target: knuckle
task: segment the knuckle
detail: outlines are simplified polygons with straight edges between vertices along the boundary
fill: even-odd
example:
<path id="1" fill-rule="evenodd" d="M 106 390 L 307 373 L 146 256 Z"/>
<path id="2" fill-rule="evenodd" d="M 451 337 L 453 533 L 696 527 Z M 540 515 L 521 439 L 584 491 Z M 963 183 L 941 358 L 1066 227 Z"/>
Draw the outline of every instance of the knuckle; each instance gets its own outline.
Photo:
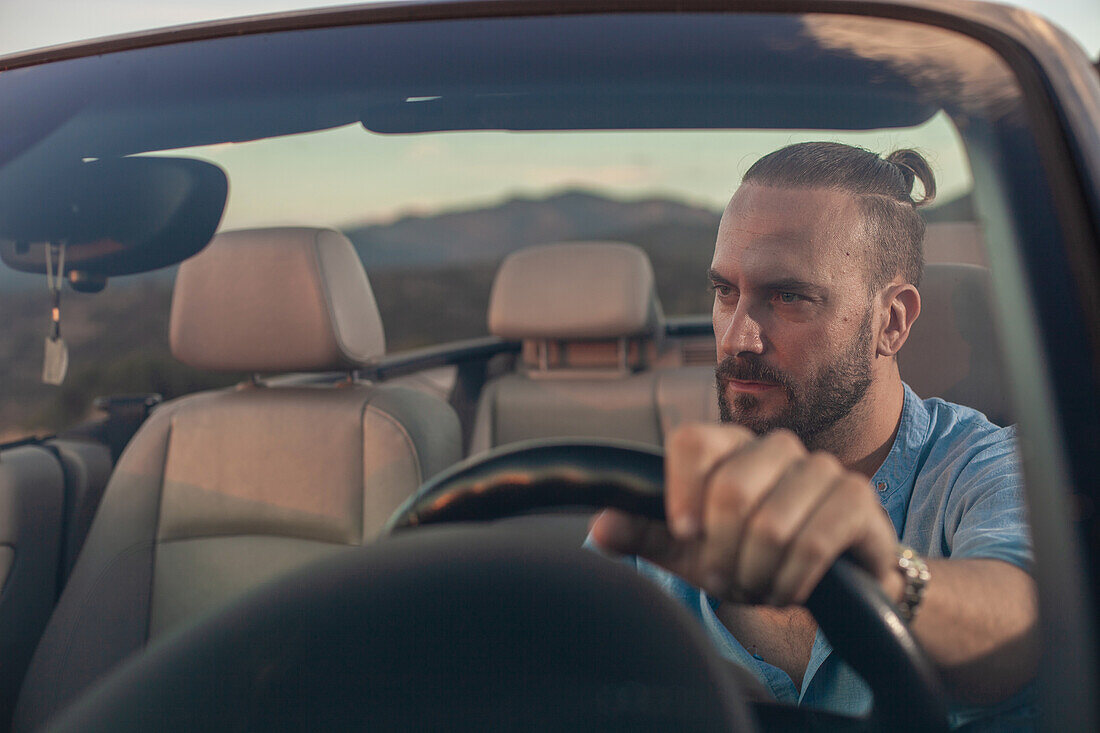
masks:
<path id="1" fill-rule="evenodd" d="M 670 455 L 681 455 L 687 459 L 723 453 L 739 447 L 753 434 L 742 426 L 730 425 L 714 425 L 703 423 L 684 423 L 673 429 L 665 441 Z"/>
<path id="2" fill-rule="evenodd" d="M 833 548 L 827 540 L 819 535 L 804 537 L 792 550 L 792 553 L 799 562 L 805 565 L 812 565 L 824 560 L 832 560 Z"/>
<path id="3" fill-rule="evenodd" d="M 727 436 L 727 440 L 735 444 L 742 444 L 755 439 L 757 435 L 745 426 L 733 424 L 727 424 L 720 427 Z"/>
<path id="4" fill-rule="evenodd" d="M 788 544 L 791 534 L 789 523 L 782 518 L 771 512 L 759 512 L 755 518 L 746 529 L 747 538 L 752 542 L 770 550 L 780 550 Z"/>
<path id="5" fill-rule="evenodd" d="M 687 423 L 675 427 L 668 437 L 667 442 L 671 454 L 697 455 L 705 443 L 705 429 L 703 425 L 695 423 Z"/>
<path id="6" fill-rule="evenodd" d="M 769 444 L 774 446 L 783 452 L 789 455 L 804 455 L 806 450 L 801 440 L 791 430 L 780 428 L 768 434 L 765 439 Z"/>
<path id="7" fill-rule="evenodd" d="M 712 476 L 708 496 L 713 507 L 729 513 L 739 514 L 747 508 L 751 500 L 741 474 L 737 467 L 733 462 L 728 461 L 717 468 Z"/>

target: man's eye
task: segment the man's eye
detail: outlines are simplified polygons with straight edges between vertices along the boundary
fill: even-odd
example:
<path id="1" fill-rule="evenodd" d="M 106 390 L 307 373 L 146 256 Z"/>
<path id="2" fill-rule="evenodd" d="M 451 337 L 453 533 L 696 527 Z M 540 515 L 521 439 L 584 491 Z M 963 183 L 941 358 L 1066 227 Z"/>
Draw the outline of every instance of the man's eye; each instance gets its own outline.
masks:
<path id="1" fill-rule="evenodd" d="M 711 289 L 719 296 L 724 298 L 729 296 L 732 292 L 731 286 L 722 284 L 712 284 Z"/>
<path id="2" fill-rule="evenodd" d="M 789 292 L 782 292 L 777 295 L 779 299 L 782 303 L 789 304 L 797 302 L 801 299 L 801 296 L 795 293 Z"/>

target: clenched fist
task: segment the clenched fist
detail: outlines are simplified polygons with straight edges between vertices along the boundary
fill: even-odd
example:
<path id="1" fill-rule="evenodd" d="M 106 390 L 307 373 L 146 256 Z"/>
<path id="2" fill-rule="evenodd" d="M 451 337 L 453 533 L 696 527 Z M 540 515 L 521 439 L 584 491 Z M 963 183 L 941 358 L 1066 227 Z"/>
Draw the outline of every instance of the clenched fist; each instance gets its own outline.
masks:
<path id="1" fill-rule="evenodd" d="M 828 568 L 846 550 L 876 578 L 891 599 L 899 599 L 904 584 L 896 568 L 896 533 L 867 478 L 845 469 L 835 457 L 821 452 L 810 453 L 793 433 L 780 429 L 761 438 L 739 426 L 689 425 L 675 430 L 668 439 L 666 458 L 666 524 L 607 510 L 598 517 L 591 529 L 593 541 L 609 552 L 642 556 L 722 600 L 779 606 L 803 604 Z"/>

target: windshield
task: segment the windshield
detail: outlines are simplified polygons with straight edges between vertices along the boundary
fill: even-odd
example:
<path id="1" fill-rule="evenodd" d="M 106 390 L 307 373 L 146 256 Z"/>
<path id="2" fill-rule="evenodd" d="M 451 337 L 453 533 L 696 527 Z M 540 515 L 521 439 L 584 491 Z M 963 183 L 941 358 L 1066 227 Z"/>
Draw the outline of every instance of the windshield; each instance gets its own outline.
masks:
<path id="1" fill-rule="evenodd" d="M 927 260 L 985 263 L 969 151 L 958 128 L 1011 115 L 1015 88 L 990 53 L 961 37 L 908 24 L 830 16 L 642 16 L 513 20 L 503 45 L 496 20 L 373 26 L 255 36 L 136 51 L 7 72 L 0 83 L 23 121 L 1 150 L 8 181 L 51 180 L 50 168 L 122 155 L 161 156 L 207 161 L 226 173 L 229 192 L 218 230 L 288 226 L 333 227 L 349 237 L 365 265 L 381 311 L 389 353 L 485 335 L 491 281 L 504 255 L 530 245 L 567 241 L 625 241 L 641 247 L 653 262 L 661 305 L 668 316 L 707 316 L 712 301 L 705 277 L 722 208 L 750 163 L 771 150 L 798 141 L 835 140 L 877 151 L 916 148 L 932 163 L 940 190 L 935 204 L 924 212 L 932 227 Z M 0 405 L 8 437 L 57 429 L 88 414 L 94 396 L 155 391 L 169 397 L 240 378 L 191 370 L 170 358 L 166 329 L 175 266 L 112 278 L 100 293 L 63 292 L 62 324 L 72 363 L 63 386 L 41 385 L 41 346 L 51 301 L 42 275 L 0 270 L 3 310 L 11 315 Z M 661 47 L 636 50 L 656 23 L 662 24 Z M 439 54 L 411 57 L 412 49 L 435 43 Z M 619 39 L 603 47 L 589 45 L 592 35 Z"/>

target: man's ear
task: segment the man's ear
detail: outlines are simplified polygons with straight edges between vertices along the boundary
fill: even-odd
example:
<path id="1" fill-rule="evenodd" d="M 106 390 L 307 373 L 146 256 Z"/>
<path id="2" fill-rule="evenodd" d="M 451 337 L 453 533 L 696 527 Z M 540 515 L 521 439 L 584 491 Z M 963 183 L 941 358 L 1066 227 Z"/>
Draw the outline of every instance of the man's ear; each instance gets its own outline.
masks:
<path id="1" fill-rule="evenodd" d="M 907 339 L 912 325 L 920 314 L 921 302 L 919 291 L 910 283 L 895 283 L 887 287 L 883 293 L 883 305 L 886 318 L 881 331 L 878 335 L 877 355 L 891 357 L 896 355 Z"/>

